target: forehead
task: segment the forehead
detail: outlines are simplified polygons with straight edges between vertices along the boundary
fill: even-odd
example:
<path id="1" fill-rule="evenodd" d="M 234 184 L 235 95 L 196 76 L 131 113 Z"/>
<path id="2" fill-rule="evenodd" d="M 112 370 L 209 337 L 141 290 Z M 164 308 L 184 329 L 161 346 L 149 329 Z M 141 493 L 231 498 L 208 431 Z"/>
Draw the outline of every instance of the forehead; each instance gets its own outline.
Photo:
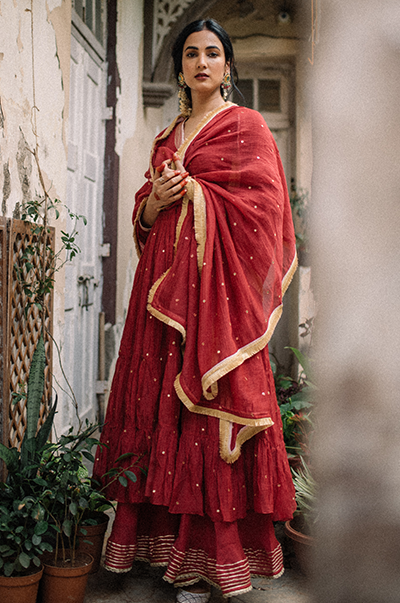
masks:
<path id="1" fill-rule="evenodd" d="M 220 40 L 217 35 L 212 32 L 208 30 L 201 30 L 201 31 L 190 34 L 186 40 L 184 44 L 184 50 L 189 46 L 193 46 L 200 49 L 204 49 L 211 46 L 216 47 L 223 51 L 223 46 Z"/>

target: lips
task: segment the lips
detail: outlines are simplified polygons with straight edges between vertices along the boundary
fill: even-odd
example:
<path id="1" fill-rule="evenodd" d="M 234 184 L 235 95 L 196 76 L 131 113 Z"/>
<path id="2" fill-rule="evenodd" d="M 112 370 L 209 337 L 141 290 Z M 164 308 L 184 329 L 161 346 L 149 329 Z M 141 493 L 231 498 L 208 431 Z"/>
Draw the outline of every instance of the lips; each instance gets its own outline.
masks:
<path id="1" fill-rule="evenodd" d="M 208 79 L 209 76 L 207 74 L 201 73 L 203 74 L 199 74 L 195 76 L 195 79 Z"/>

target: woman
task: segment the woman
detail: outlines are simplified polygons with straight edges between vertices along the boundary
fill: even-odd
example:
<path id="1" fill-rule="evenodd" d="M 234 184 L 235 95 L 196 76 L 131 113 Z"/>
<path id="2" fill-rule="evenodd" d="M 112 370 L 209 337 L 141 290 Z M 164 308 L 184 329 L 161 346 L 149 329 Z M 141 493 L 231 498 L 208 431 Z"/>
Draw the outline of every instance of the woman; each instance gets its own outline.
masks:
<path id="1" fill-rule="evenodd" d="M 106 556 L 106 567 L 113 571 L 129 571 L 135 558 L 167 567 L 164 578 L 180 588 L 177 601 L 208 601 L 210 583 L 220 588 L 226 597 L 250 591 L 250 575 L 277 577 L 283 572 L 281 549 L 274 535 L 273 521 L 291 518 L 296 503 L 286 456 L 267 345 L 282 310 L 282 297 L 296 268 L 295 240 L 285 179 L 275 142 L 260 114 L 225 101 L 224 95 L 233 84 L 235 71 L 232 45 L 225 31 L 212 19 L 189 24 L 177 39 L 173 51 L 175 71 L 180 88 L 181 115 L 154 141 L 146 184 L 137 193 L 134 214 L 134 232 L 140 256 L 102 436 L 104 446 L 97 456 L 94 475 L 99 476 L 121 464 L 138 477 L 126 487 L 114 478 L 108 486 L 108 496 L 119 502 Z"/>

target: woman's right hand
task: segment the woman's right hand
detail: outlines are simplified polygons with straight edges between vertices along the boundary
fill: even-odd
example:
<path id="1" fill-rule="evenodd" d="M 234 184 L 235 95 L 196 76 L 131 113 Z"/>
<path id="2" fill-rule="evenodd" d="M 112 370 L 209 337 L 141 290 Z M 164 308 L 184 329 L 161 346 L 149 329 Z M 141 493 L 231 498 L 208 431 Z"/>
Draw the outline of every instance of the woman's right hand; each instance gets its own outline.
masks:
<path id="1" fill-rule="evenodd" d="M 169 167 L 170 161 L 165 161 L 156 169 L 153 181 L 153 187 L 142 214 L 141 219 L 143 226 L 147 227 L 151 227 L 154 223 L 160 211 L 179 200 L 185 195 L 186 191 L 185 187 L 187 183 L 186 177 L 189 175 L 188 172 L 183 172 L 179 170 L 173 170 Z"/>

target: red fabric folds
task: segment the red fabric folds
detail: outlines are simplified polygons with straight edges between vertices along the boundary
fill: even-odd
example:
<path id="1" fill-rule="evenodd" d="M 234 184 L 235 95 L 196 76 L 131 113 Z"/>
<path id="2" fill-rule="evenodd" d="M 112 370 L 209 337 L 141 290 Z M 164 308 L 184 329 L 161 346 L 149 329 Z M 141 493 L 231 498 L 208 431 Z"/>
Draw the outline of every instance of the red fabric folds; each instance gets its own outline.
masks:
<path id="1" fill-rule="evenodd" d="M 232 107 L 221 112 L 203 127 L 188 147 L 182 159 L 187 169 L 201 188 L 204 198 L 199 204 L 197 213 L 205 228 L 196 226 L 196 206 L 190 203 L 177 240 L 175 259 L 161 281 L 155 288 L 149 306 L 160 319 L 173 324 L 184 334 L 185 350 L 182 369 L 177 384 L 179 398 L 194 411 L 219 416 L 246 425 L 269 424 L 258 420 L 268 418 L 274 400 L 266 395 L 264 376 L 253 356 L 268 343 L 281 312 L 282 296 L 296 267 L 295 241 L 289 200 L 283 172 L 275 142 L 259 113 L 239 107 Z M 154 166 L 168 155 L 165 141 L 155 145 Z M 200 263 L 201 276 L 197 268 L 199 248 L 204 247 Z M 148 192 L 146 187 L 138 196 L 138 204 Z M 228 375 L 226 383 L 218 382 L 224 375 Z"/>
<path id="2" fill-rule="evenodd" d="M 294 490 L 282 436 L 282 427 L 269 360 L 267 345 L 281 311 L 282 297 L 296 267 L 295 240 L 284 176 L 273 137 L 259 114 L 230 104 L 208 116 L 179 150 L 184 166 L 191 175 L 185 199 L 162 211 L 150 231 L 140 228 L 139 217 L 150 191 L 153 169 L 176 151 L 174 123 L 155 142 L 146 183 L 135 196 L 134 231 L 140 258 L 136 273 L 101 437 L 103 445 L 96 454 L 94 476 L 105 484 L 108 497 L 119 502 L 114 530 L 107 549 L 107 565 L 115 571 L 127 571 L 135 558 L 168 565 L 166 579 L 186 585 L 202 576 L 221 587 L 225 594 L 237 594 L 250 589 L 250 574 L 276 576 L 282 571 L 281 550 L 273 536 L 272 521 L 291 518 L 295 505 Z M 138 477 L 125 488 L 118 479 L 103 476 L 114 467 L 129 467 Z M 132 455 L 118 462 L 119 455 Z M 200 540 L 203 531 L 209 538 Z"/>

